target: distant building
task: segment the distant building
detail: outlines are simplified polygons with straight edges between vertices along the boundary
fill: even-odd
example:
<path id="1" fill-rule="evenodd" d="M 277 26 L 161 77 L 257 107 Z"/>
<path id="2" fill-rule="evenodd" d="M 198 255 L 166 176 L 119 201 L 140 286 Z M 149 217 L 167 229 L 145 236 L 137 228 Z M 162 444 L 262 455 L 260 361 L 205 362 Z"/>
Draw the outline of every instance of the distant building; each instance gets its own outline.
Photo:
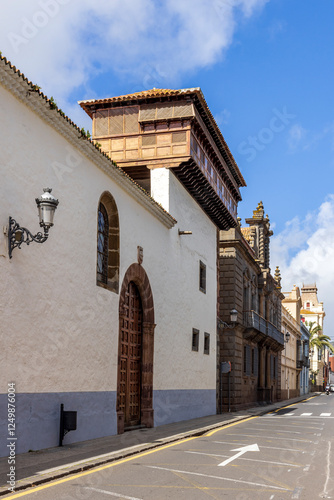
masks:
<path id="1" fill-rule="evenodd" d="M 321 330 L 317 334 L 325 334 L 324 329 L 324 324 L 325 312 L 323 302 L 319 302 L 317 295 L 318 290 L 316 284 L 309 285 L 303 285 L 301 292 L 302 307 L 301 310 L 301 320 L 310 330 L 310 325 L 316 326 L 320 326 Z M 317 346 L 313 346 L 310 352 L 311 356 L 310 373 L 312 384 L 312 390 L 323 390 L 329 377 L 329 353 L 327 349 L 318 349 Z"/>
<path id="2" fill-rule="evenodd" d="M 301 367 L 300 380 L 300 393 L 301 395 L 310 393 L 310 348 L 309 343 L 310 335 L 309 331 L 306 327 L 302 321 L 301 324 L 301 346 L 298 350 L 299 358 L 299 362 Z"/>
<path id="3" fill-rule="evenodd" d="M 249 227 L 241 228 L 240 226 L 219 233 L 219 316 L 220 320 L 219 339 L 220 363 L 229 361 L 231 365 L 231 373 L 221 375 L 222 398 L 219 398 L 219 406 L 224 412 L 230 404 L 232 410 L 244 408 L 255 404 L 278 400 L 281 396 L 281 368 L 280 359 L 284 344 L 284 338 L 281 329 L 281 300 L 285 297 L 281 292 L 280 277 L 278 269 L 273 277 L 270 270 L 270 237 L 273 233 L 270 229 L 269 219 L 265 214 L 262 201 L 253 213 L 253 217 L 245 220 Z M 234 307 L 238 312 L 238 322 L 231 328 L 225 327 L 223 322 L 230 323 L 230 311 Z"/>
<path id="4" fill-rule="evenodd" d="M 282 331 L 285 337 L 285 348 L 282 352 L 282 398 L 287 399 L 302 394 L 308 393 L 309 389 L 309 368 L 310 364 L 309 357 L 309 333 L 307 329 L 301 321 L 300 314 L 302 303 L 299 287 L 295 285 L 290 293 L 287 293 L 285 298 L 282 303 Z"/>

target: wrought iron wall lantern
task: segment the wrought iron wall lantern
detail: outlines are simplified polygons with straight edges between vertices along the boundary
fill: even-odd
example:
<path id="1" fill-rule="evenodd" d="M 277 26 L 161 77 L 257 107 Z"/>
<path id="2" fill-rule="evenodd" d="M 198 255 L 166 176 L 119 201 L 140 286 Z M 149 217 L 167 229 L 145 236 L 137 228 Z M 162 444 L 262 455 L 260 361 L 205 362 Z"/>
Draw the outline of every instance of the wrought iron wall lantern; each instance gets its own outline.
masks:
<path id="1" fill-rule="evenodd" d="M 49 228 L 53 226 L 54 213 L 59 202 L 51 193 L 53 189 L 47 188 L 43 188 L 44 193 L 40 197 L 35 199 L 38 208 L 39 224 L 44 230 L 44 235 L 41 231 L 34 235 L 27 229 L 21 226 L 11 217 L 9 217 L 8 240 L 8 244 L 9 258 L 11 259 L 14 248 L 19 248 L 19 250 L 24 242 L 28 245 L 32 242 L 43 243 L 47 240 L 48 236 Z"/>
<path id="2" fill-rule="evenodd" d="M 290 338 L 290 333 L 287 331 L 285 335 L 284 342 L 287 343 L 289 342 Z"/>
<path id="3" fill-rule="evenodd" d="M 232 309 L 230 312 L 230 321 L 231 323 L 229 324 L 223 321 L 219 318 L 218 319 L 218 327 L 222 329 L 229 328 L 227 329 L 231 329 L 235 327 L 236 321 L 237 323 L 238 312 L 236 309 Z"/>

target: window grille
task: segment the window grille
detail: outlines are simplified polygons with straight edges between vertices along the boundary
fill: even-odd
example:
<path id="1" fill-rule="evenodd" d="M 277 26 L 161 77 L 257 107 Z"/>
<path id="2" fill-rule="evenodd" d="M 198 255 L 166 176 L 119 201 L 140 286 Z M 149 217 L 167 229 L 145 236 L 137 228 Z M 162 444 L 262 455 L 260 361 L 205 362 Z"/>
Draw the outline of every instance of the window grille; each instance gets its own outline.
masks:
<path id="1" fill-rule="evenodd" d="M 244 373 L 249 376 L 251 373 L 251 350 L 249 345 L 244 345 Z"/>
<path id="2" fill-rule="evenodd" d="M 148 146 L 155 145 L 156 143 L 156 135 L 145 135 L 143 136 L 142 137 L 142 146 Z"/>
<path id="3" fill-rule="evenodd" d="M 98 232 L 97 255 L 97 274 L 98 280 L 103 283 L 107 284 L 108 280 L 108 245 L 109 227 L 107 211 L 102 203 L 100 203 L 98 213 Z"/>
<path id="4" fill-rule="evenodd" d="M 172 135 L 172 142 L 175 143 L 186 142 L 186 132 L 184 131 L 180 132 L 174 132 Z"/>

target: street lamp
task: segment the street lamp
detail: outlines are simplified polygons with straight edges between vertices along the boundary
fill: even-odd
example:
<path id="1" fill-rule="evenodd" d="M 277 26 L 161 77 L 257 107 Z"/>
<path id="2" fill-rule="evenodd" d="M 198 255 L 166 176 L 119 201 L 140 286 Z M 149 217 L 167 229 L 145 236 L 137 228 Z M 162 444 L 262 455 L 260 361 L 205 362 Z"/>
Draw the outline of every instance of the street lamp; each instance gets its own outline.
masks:
<path id="1" fill-rule="evenodd" d="M 238 312 L 234 307 L 230 312 L 230 321 L 231 323 L 229 324 L 223 321 L 219 318 L 217 318 L 218 322 L 218 327 L 223 328 L 221 329 L 227 328 L 229 329 L 234 328 L 237 321 Z"/>
<path id="2" fill-rule="evenodd" d="M 289 342 L 290 338 L 290 333 L 287 331 L 285 335 L 285 339 L 284 342 L 287 343 Z"/>
<path id="3" fill-rule="evenodd" d="M 40 197 L 35 199 L 38 208 L 39 224 L 44 230 L 44 234 L 38 232 L 35 236 L 27 229 L 21 226 L 11 217 L 9 217 L 8 240 L 8 247 L 9 257 L 11 260 L 14 247 L 21 249 L 21 245 L 25 242 L 28 246 L 32 242 L 43 243 L 47 240 L 49 228 L 53 226 L 54 213 L 59 202 L 51 193 L 53 189 L 49 188 L 43 188 L 44 193 Z"/>

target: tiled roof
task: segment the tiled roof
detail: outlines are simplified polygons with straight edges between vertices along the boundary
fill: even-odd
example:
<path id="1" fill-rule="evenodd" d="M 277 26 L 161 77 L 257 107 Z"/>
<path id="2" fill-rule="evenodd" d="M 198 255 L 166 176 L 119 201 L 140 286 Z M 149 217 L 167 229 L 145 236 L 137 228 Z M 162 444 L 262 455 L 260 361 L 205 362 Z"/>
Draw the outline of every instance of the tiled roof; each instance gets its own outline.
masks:
<path id="1" fill-rule="evenodd" d="M 126 94 L 118 96 L 100 99 L 85 100 L 79 101 L 80 106 L 84 108 L 89 115 L 89 106 L 92 104 L 100 104 L 107 103 L 120 102 L 145 98 L 165 96 L 173 96 L 192 93 L 195 91 L 201 92 L 201 88 L 197 87 L 196 88 L 176 89 L 159 89 L 155 88 L 148 90 L 136 92 L 137 93 Z"/>
<path id="2" fill-rule="evenodd" d="M 108 104 L 112 105 L 130 101 L 138 101 L 158 98 L 167 99 L 171 97 L 187 95 L 193 97 L 196 105 L 199 110 L 205 117 L 204 121 L 216 143 L 221 143 L 219 148 L 235 180 L 239 186 L 246 186 L 246 183 L 232 154 L 212 114 L 201 90 L 198 86 L 193 88 L 177 89 L 158 89 L 154 88 L 150 90 L 108 98 L 79 101 L 80 105 L 92 119 L 93 113 L 91 109 L 99 105 Z"/>

